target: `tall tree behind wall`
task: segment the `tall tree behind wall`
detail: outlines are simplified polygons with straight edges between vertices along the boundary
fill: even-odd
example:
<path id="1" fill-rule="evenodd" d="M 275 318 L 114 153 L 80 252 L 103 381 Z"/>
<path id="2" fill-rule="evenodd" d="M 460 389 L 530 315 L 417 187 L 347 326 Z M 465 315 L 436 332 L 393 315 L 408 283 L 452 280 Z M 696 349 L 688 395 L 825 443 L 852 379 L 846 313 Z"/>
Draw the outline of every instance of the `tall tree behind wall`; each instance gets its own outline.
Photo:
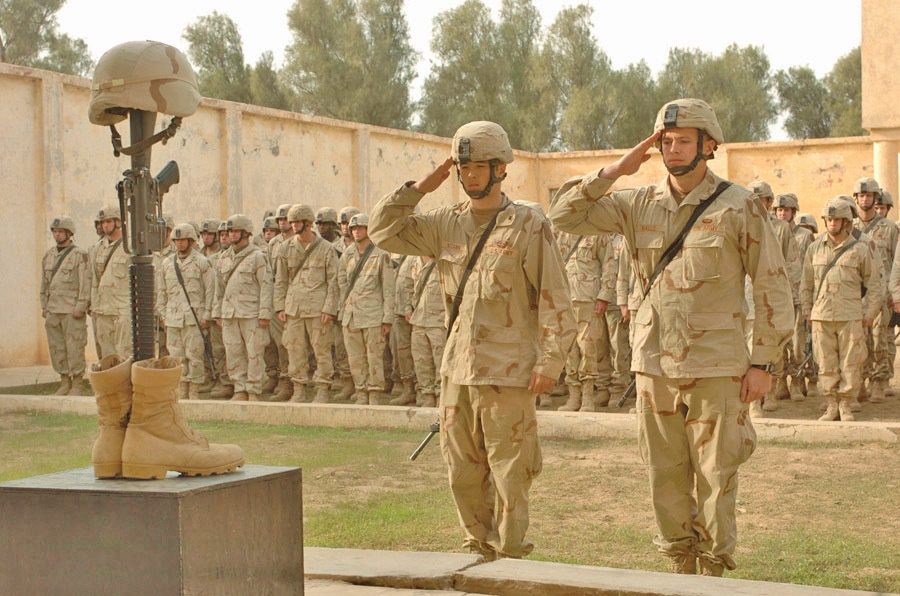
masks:
<path id="1" fill-rule="evenodd" d="M 59 33 L 56 15 L 65 3 L 65 0 L 1 0 L 0 5 L 0 62 L 50 70 L 74 75 L 89 76 L 94 66 L 86 43 L 81 39 L 73 39 L 67 35 Z"/>
<path id="2" fill-rule="evenodd" d="M 187 52 L 198 77 L 198 83 L 201 95 L 236 102 L 251 103 L 249 68 L 245 65 L 242 41 L 238 28 L 230 17 L 215 11 L 209 15 L 200 17 L 192 24 L 185 28 L 183 37 L 189 44 Z"/>
<path id="3" fill-rule="evenodd" d="M 868 135 L 868 131 L 862 127 L 861 62 L 861 48 L 857 47 L 846 55 L 838 59 L 830 73 L 825 78 L 825 84 L 829 93 L 828 109 L 832 115 L 833 121 L 831 134 L 835 137 Z"/>

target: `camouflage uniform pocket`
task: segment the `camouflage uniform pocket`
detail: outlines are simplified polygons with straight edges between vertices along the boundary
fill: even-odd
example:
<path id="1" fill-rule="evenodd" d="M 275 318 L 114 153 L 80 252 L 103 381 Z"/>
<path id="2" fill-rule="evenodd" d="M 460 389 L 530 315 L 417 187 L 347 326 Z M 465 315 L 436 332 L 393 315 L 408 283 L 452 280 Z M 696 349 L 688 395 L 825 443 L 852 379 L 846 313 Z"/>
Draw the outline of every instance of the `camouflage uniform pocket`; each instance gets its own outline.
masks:
<path id="1" fill-rule="evenodd" d="M 683 252 L 683 276 L 685 281 L 711 281 L 720 279 L 720 256 L 725 237 L 715 234 L 695 234 L 690 234 L 685 238 Z"/>

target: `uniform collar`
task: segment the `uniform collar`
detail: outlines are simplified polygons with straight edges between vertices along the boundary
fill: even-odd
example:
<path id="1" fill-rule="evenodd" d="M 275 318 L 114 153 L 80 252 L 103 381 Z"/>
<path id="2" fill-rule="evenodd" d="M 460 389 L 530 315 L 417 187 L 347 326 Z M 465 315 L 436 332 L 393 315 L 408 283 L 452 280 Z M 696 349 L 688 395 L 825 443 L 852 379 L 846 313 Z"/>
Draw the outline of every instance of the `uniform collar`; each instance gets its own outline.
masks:
<path id="1" fill-rule="evenodd" d="M 696 206 L 703 200 L 711 196 L 718 186 L 723 180 L 714 174 L 711 170 L 707 169 L 706 177 L 690 192 L 686 195 L 680 204 L 675 200 L 674 195 L 671 189 L 668 175 L 656 188 L 656 193 L 653 199 L 657 201 L 660 206 L 673 213 L 677 212 L 680 206 L 689 205 Z"/>
<path id="2" fill-rule="evenodd" d="M 471 211 L 471 200 L 458 204 L 457 208 L 459 215 L 459 220 L 464 232 L 468 235 L 472 235 L 478 230 Z M 501 193 L 502 198 L 500 211 L 497 217 L 496 227 L 504 227 L 512 225 L 515 219 L 515 204 L 509 200 L 505 193 Z"/>

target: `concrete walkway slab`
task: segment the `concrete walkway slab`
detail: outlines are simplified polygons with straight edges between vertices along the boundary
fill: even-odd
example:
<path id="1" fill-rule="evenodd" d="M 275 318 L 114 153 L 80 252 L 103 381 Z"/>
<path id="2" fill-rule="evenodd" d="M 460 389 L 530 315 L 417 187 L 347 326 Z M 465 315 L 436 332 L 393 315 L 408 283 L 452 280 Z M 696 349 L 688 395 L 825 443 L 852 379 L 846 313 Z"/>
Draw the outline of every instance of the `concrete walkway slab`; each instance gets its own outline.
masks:
<path id="1" fill-rule="evenodd" d="M 438 590 L 404 589 L 376 586 L 365 586 L 330 580 L 306 579 L 304 586 L 304 595 L 309 596 L 469 596 L 465 593 L 453 590 Z"/>

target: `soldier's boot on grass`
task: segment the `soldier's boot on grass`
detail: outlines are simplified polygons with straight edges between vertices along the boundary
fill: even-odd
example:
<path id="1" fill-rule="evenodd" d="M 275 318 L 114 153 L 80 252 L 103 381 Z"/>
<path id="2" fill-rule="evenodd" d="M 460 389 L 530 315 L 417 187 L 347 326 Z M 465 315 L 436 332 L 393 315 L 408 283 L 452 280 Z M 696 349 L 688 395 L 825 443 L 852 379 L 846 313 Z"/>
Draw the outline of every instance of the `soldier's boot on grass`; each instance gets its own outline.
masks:
<path id="1" fill-rule="evenodd" d="M 797 402 L 805 401 L 805 390 L 803 378 L 793 377 L 790 383 L 790 400 Z"/>
<path id="2" fill-rule="evenodd" d="M 852 402 L 848 399 L 845 398 L 840 400 L 839 406 L 838 406 L 840 418 L 841 421 L 854 421 L 855 417 L 853 414 L 852 406 Z"/>
<path id="3" fill-rule="evenodd" d="M 79 396 L 84 395 L 83 386 L 82 388 L 83 380 L 83 375 L 71 375 L 71 386 L 67 394 L 67 395 L 72 396 Z"/>
<path id="4" fill-rule="evenodd" d="M 325 383 L 316 383 L 316 392 L 314 397 L 311 403 L 329 403 L 330 398 L 329 389 L 329 384 Z"/>
<path id="5" fill-rule="evenodd" d="M 791 396 L 789 388 L 785 377 L 776 377 L 774 384 L 774 399 L 779 400 L 789 399 Z"/>
<path id="6" fill-rule="evenodd" d="M 814 398 L 821 397 L 816 380 L 807 380 L 806 395 L 810 398 Z"/>
<path id="7" fill-rule="evenodd" d="M 140 361 L 132 365 L 133 398 L 131 415 L 122 449 L 123 477 L 141 479 L 164 478 L 168 470 L 191 476 L 204 476 L 232 471 L 244 464 L 243 450 L 238 446 L 227 444 L 211 444 L 201 434 L 190 428 L 182 416 L 177 401 L 176 389 L 182 374 L 181 359 L 172 357 Z"/>
<path id="8" fill-rule="evenodd" d="M 213 399 L 230 399 L 234 394 L 234 386 L 230 384 L 218 383 L 210 390 L 210 397 Z"/>
<path id="9" fill-rule="evenodd" d="M 582 400 L 581 385 L 568 385 L 569 395 L 566 403 L 562 406 L 558 408 L 558 411 L 578 411 L 582 405 Z"/>
<path id="10" fill-rule="evenodd" d="M 677 554 L 675 555 L 668 555 L 670 559 L 670 569 L 672 573 L 679 574 L 686 574 L 695 575 L 697 572 L 697 558 L 692 554 Z"/>
<path id="11" fill-rule="evenodd" d="M 235 391 L 229 401 L 234 402 L 249 401 L 249 395 L 247 391 Z"/>
<path id="12" fill-rule="evenodd" d="M 274 392 L 279 385 L 279 380 L 277 373 L 273 375 L 267 375 L 262 385 L 261 389 L 261 393 L 265 394 L 269 394 Z"/>
<path id="13" fill-rule="evenodd" d="M 415 403 L 415 380 L 404 380 L 401 394 L 395 398 L 391 399 L 389 403 L 391 405 L 409 405 Z"/>
<path id="14" fill-rule="evenodd" d="M 59 388 L 54 394 L 54 396 L 64 396 L 68 395 L 72 388 L 72 378 L 68 375 L 60 375 L 61 383 Z"/>
<path id="15" fill-rule="evenodd" d="M 434 393 L 423 393 L 423 397 L 421 407 L 436 407 L 437 403 L 436 397 Z"/>
<path id="16" fill-rule="evenodd" d="M 352 378 L 348 376 L 340 379 L 340 384 L 341 386 L 339 392 L 335 398 L 338 401 L 343 401 L 351 399 L 355 394 L 356 390 Z"/>
<path id="17" fill-rule="evenodd" d="M 885 400 L 885 389 L 886 381 L 882 380 L 873 380 L 869 399 L 871 403 L 875 404 L 878 403 L 883 403 Z"/>
<path id="18" fill-rule="evenodd" d="M 271 401 L 284 402 L 290 400 L 293 394 L 293 385 L 290 378 L 285 377 L 280 379 L 279 379 L 273 394 Z"/>
<path id="19" fill-rule="evenodd" d="M 749 416 L 752 418 L 765 418 L 766 414 L 762 406 L 762 400 L 755 400 L 749 403 Z"/>
<path id="20" fill-rule="evenodd" d="M 839 419 L 839 409 L 837 396 L 827 396 L 825 401 L 826 407 L 825 413 L 819 418 L 819 421 L 835 421 Z"/>
<path id="21" fill-rule="evenodd" d="M 705 576 L 722 577 L 724 574 L 725 566 L 721 563 L 704 557 L 700 557 L 699 562 L 699 575 Z"/>
<path id="22" fill-rule="evenodd" d="M 98 412 L 99 434 L 93 446 L 92 457 L 95 478 L 114 478 L 122 476 L 122 450 L 132 404 L 132 386 L 131 382 L 132 364 L 131 360 L 124 360 L 116 355 L 109 355 L 91 366 L 88 375 L 96 400 Z"/>
<path id="23" fill-rule="evenodd" d="M 302 403 L 306 401 L 306 386 L 304 382 L 298 381 L 292 381 L 292 395 L 289 401 L 293 403 Z"/>
<path id="24" fill-rule="evenodd" d="M 581 412 L 595 412 L 596 410 L 594 391 L 594 385 L 592 380 L 581 383 L 581 406 L 578 411 Z"/>
<path id="25" fill-rule="evenodd" d="M 181 380 L 178 385 L 177 395 L 179 400 L 185 400 L 189 398 L 189 381 Z"/>

